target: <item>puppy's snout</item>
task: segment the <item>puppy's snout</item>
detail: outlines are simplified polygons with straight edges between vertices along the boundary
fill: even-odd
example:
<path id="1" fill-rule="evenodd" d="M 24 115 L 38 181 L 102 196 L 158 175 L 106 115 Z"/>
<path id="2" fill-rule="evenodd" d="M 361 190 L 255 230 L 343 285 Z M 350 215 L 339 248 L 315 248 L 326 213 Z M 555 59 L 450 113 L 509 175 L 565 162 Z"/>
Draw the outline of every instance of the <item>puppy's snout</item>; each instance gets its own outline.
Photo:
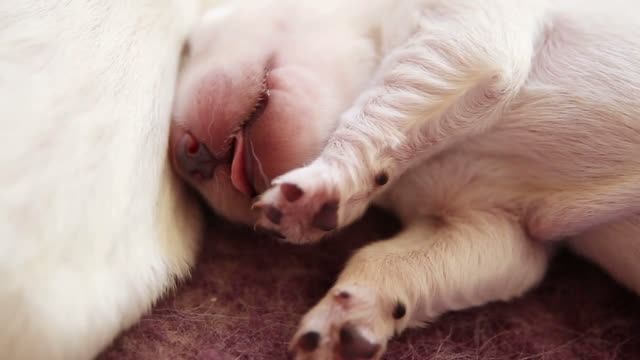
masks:
<path id="1" fill-rule="evenodd" d="M 207 180 L 212 178 L 217 161 L 206 146 L 190 133 L 185 133 L 176 144 L 175 153 L 175 159 L 177 163 L 178 169 L 183 175 L 200 180 Z"/>

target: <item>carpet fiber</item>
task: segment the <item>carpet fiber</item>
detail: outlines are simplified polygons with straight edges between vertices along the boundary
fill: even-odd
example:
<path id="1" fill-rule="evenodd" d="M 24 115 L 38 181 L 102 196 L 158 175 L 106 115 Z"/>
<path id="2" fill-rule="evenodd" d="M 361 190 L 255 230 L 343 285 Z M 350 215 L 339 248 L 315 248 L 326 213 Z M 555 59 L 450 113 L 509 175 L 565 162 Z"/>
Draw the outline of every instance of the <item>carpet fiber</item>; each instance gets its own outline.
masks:
<path id="1" fill-rule="evenodd" d="M 381 212 L 371 211 L 363 221 L 346 230 L 339 236 L 316 246 L 300 247 L 276 243 L 213 219 L 200 259 L 191 280 L 156 305 L 153 311 L 122 336 L 100 356 L 101 360 L 151 359 L 254 360 L 286 359 L 286 345 L 300 318 L 329 288 L 350 253 L 364 243 L 388 236 L 398 229 L 394 221 Z M 606 275 L 595 267 L 568 254 L 562 254 L 555 259 L 544 282 L 537 288 L 519 300 L 507 303 L 496 303 L 462 312 L 447 314 L 426 329 L 414 329 L 391 341 L 385 360 L 530 359 L 640 359 L 640 299 L 617 285 Z"/>

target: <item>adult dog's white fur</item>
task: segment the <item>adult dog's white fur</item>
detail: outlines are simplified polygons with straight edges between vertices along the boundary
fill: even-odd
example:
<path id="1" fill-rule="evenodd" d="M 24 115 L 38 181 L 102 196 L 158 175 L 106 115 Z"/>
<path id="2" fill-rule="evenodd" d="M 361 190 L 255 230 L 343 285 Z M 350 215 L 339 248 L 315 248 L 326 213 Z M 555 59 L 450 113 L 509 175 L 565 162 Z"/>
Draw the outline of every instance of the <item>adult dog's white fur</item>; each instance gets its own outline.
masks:
<path id="1" fill-rule="evenodd" d="M 210 13 L 190 37 L 192 54 L 179 84 L 173 132 L 172 142 L 178 167 L 194 168 L 183 146 L 197 140 L 217 154 L 236 149 L 231 165 L 220 163 L 210 180 L 183 173 L 217 211 L 234 220 L 265 227 L 296 243 L 315 241 L 358 218 L 374 201 L 393 210 L 404 222 L 406 229 L 390 240 L 371 245 L 357 252 L 326 297 L 304 317 L 291 346 L 298 359 L 343 359 L 380 357 L 388 339 L 406 328 L 428 322 L 444 312 L 516 297 L 539 282 L 545 271 L 555 240 L 566 239 L 577 252 L 595 261 L 636 292 L 640 292 L 640 62 L 640 4 L 631 0 L 340 0 L 319 2 L 251 0 Z M 258 168 L 262 178 L 248 180 L 262 194 L 251 210 L 239 162 L 250 161 L 248 175 Z M 237 132 L 231 131 L 253 107 L 266 94 L 270 99 L 264 115 Z M 297 141 L 301 138 L 319 151 L 311 157 Z M 253 154 L 238 160 L 238 143 Z M 265 177 L 274 187 L 265 188 Z"/>
<path id="2" fill-rule="evenodd" d="M 201 226 L 194 202 L 185 198 L 180 183 L 172 174 L 166 155 L 170 113 L 179 59 L 185 36 L 199 16 L 199 1 L 176 0 L 103 1 L 99 0 L 40 1 L 29 0 L 5 0 L 0 3 L 0 118 L 3 126 L 0 172 L 0 359 L 88 359 L 94 357 L 123 329 L 135 322 L 161 294 L 172 288 L 176 280 L 187 275 L 194 259 Z"/>

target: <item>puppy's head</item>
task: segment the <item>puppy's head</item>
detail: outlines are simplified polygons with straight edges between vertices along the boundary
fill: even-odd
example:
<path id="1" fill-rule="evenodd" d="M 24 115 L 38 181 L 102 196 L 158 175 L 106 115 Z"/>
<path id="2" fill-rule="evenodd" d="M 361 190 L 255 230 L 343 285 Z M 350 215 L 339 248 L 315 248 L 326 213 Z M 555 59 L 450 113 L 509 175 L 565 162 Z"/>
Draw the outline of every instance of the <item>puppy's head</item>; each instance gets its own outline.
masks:
<path id="1" fill-rule="evenodd" d="M 215 211 L 233 221 L 248 224 L 253 223 L 255 214 L 250 209 L 253 198 L 266 190 L 275 177 L 311 161 L 317 156 L 337 124 L 340 113 L 349 106 L 370 76 L 376 60 L 372 43 L 363 31 L 353 26 L 352 22 L 329 9 L 314 9 L 310 2 L 282 1 L 250 1 L 243 4 L 217 8 L 206 14 L 201 23 L 190 36 L 187 53 L 178 83 L 170 139 L 170 157 L 175 170 L 199 192 Z"/>

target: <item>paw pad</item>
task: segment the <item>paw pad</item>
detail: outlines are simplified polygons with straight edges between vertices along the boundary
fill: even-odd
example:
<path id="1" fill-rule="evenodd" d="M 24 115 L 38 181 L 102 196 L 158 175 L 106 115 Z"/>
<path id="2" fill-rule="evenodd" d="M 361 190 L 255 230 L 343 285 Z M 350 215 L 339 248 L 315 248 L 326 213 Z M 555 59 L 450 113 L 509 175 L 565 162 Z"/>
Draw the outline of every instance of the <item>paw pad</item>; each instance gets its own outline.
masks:
<path id="1" fill-rule="evenodd" d="M 314 216 L 312 221 L 312 225 L 317 228 L 324 231 L 329 231 L 333 230 L 337 227 L 338 219 L 338 201 L 332 201 L 324 204 L 320 209 Z"/>
<path id="2" fill-rule="evenodd" d="M 376 185 L 381 186 L 386 185 L 389 179 L 387 172 L 380 172 L 375 176 L 374 181 Z"/>
<path id="3" fill-rule="evenodd" d="M 284 235 L 289 242 L 298 243 L 310 243 L 319 240 L 341 225 L 338 212 L 341 201 L 338 191 L 325 178 L 306 168 L 301 168 L 273 180 L 273 186 L 265 191 L 257 200 L 252 207 L 257 213 L 256 225 L 277 230 Z"/>
<path id="4" fill-rule="evenodd" d="M 264 209 L 264 213 L 268 220 L 272 222 L 274 224 L 279 225 L 282 219 L 283 213 L 279 210 L 273 206 L 269 206 Z"/>
<path id="5" fill-rule="evenodd" d="M 406 312 L 406 308 L 404 304 L 400 302 L 398 302 L 394 309 L 393 313 L 392 314 L 393 318 L 397 320 L 402 318 L 405 316 Z"/>
<path id="6" fill-rule="evenodd" d="M 293 184 L 286 183 L 281 185 L 280 184 L 280 189 L 285 199 L 289 202 L 294 202 L 301 198 L 304 194 L 303 190 L 301 189 L 297 186 Z"/>
<path id="7" fill-rule="evenodd" d="M 298 348 L 306 352 L 311 352 L 317 349 L 320 341 L 320 334 L 314 331 L 310 331 L 303 335 L 299 340 L 297 344 Z"/>
<path id="8" fill-rule="evenodd" d="M 380 344 L 371 343 L 365 338 L 362 335 L 356 328 L 347 324 L 341 328 L 339 336 L 338 352 L 346 359 L 372 359 L 380 349 Z"/>

